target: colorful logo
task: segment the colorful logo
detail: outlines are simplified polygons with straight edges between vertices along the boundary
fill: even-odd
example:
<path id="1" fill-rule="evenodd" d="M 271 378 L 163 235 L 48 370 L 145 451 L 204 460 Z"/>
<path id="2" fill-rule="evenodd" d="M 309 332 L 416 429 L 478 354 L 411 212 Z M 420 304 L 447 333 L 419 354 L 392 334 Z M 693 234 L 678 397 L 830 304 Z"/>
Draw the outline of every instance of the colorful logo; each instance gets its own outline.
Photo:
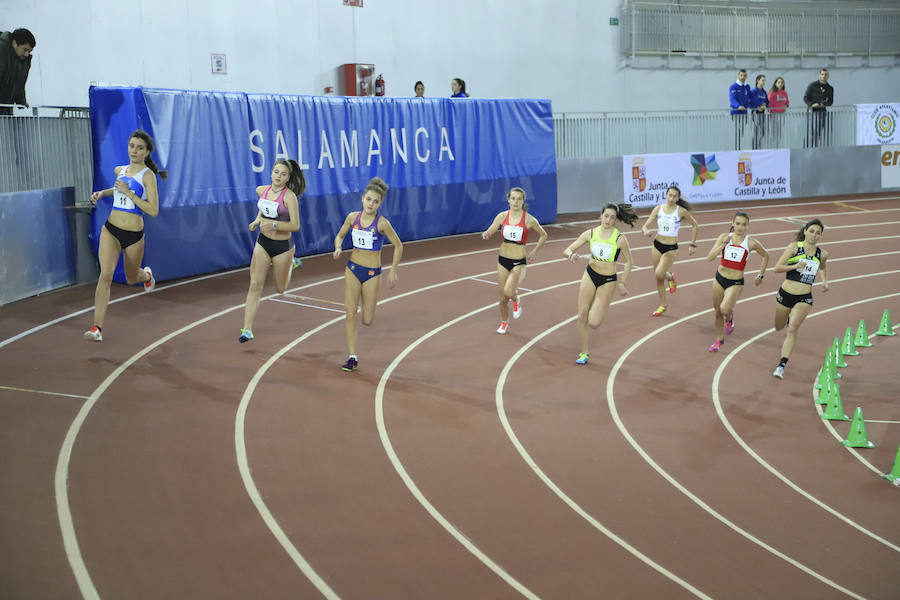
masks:
<path id="1" fill-rule="evenodd" d="M 876 134 L 878 138 L 881 142 L 891 142 L 897 128 L 898 116 L 897 112 L 892 105 L 880 105 L 875 111 L 873 115 L 873 121 Z"/>
<path id="2" fill-rule="evenodd" d="M 635 192 L 642 192 L 647 188 L 646 175 L 646 168 L 643 157 L 638 157 L 633 159 L 632 174 L 632 190 Z"/>
<path id="3" fill-rule="evenodd" d="M 737 166 L 737 173 L 738 185 L 745 186 L 749 186 L 752 182 L 752 163 L 751 161 L 752 155 L 748 153 L 744 153 L 739 155 Z"/>
<path id="4" fill-rule="evenodd" d="M 716 173 L 720 168 L 715 159 L 715 153 L 708 156 L 702 154 L 693 154 L 691 157 L 691 164 L 694 170 L 694 175 L 692 185 L 697 186 L 701 186 L 708 180 L 712 180 L 716 178 Z"/>

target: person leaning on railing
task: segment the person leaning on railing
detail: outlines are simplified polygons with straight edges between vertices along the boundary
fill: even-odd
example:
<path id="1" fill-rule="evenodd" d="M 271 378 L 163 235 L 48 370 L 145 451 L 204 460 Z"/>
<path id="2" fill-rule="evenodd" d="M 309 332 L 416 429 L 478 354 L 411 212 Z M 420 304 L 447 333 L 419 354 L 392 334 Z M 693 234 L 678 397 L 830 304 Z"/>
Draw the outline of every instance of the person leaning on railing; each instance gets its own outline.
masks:
<path id="1" fill-rule="evenodd" d="M 735 149 L 740 149 L 742 135 L 746 121 L 747 109 L 753 107 L 750 86 L 746 84 L 747 72 L 745 69 L 741 69 L 738 73 L 736 82 L 729 87 L 729 96 L 732 119 L 735 125 Z"/>
<path id="2" fill-rule="evenodd" d="M 31 54 L 36 44 L 35 36 L 27 29 L 21 28 L 11 32 L 0 32 L 0 104 L 20 104 L 28 107 L 25 91 L 25 86 L 30 69 L 32 59 Z M 9 107 L 0 107 L 0 114 L 11 115 L 13 109 Z"/>
<path id="3" fill-rule="evenodd" d="M 803 98 L 808 108 L 806 147 L 816 147 L 820 145 L 828 145 L 828 126 L 827 107 L 832 106 L 834 99 L 834 89 L 828 82 L 829 73 L 827 68 L 822 68 L 819 73 L 819 79 L 809 84 Z"/>
<path id="4" fill-rule="evenodd" d="M 769 117 L 771 125 L 770 132 L 772 137 L 773 147 L 780 147 L 782 126 L 781 115 L 790 105 L 788 94 L 785 88 L 785 81 L 783 77 L 777 77 L 774 82 L 768 94 L 769 108 L 770 115 Z"/>

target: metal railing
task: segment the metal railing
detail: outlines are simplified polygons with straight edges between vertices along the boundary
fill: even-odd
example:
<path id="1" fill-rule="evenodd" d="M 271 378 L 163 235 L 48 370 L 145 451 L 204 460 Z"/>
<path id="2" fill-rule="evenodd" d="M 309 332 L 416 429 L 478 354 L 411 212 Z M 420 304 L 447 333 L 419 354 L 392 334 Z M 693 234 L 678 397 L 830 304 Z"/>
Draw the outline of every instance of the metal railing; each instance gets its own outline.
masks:
<path id="1" fill-rule="evenodd" d="M 854 8 L 842 3 L 823 2 L 798 4 L 784 3 L 749 4 L 707 3 L 684 4 L 630 1 L 625 5 L 626 25 L 625 53 L 633 59 L 639 55 L 687 55 L 736 57 L 741 56 L 791 56 L 900 55 L 900 8 Z"/>
<path id="2" fill-rule="evenodd" d="M 836 146 L 851 146 L 856 144 L 857 110 L 855 106 L 830 107 L 827 113 L 810 113 L 802 109 L 789 109 L 784 113 L 751 114 L 734 117 L 726 110 L 647 112 L 560 113 L 553 115 L 557 158 L 602 158 L 634 154 Z"/>
<path id="3" fill-rule="evenodd" d="M 88 109 L 79 107 L 41 107 L 31 107 L 30 112 L 18 111 L 12 115 L 0 114 L 0 193 L 73 186 L 75 191 L 76 206 L 90 205 L 90 196 L 92 184 L 92 159 L 90 123 Z"/>

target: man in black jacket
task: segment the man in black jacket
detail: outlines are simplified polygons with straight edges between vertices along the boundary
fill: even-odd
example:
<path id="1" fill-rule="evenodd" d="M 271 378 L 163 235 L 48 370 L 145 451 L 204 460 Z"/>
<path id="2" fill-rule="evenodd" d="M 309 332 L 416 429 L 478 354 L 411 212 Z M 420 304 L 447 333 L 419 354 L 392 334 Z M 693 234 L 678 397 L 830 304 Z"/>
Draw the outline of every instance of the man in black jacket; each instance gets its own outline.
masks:
<path id="1" fill-rule="evenodd" d="M 0 32 L 0 104 L 19 104 L 27 106 L 25 87 L 32 60 L 31 54 L 36 44 L 35 36 L 27 29 L 21 28 L 11 32 Z M 0 114 L 12 115 L 12 107 L 0 108 Z"/>
<path id="2" fill-rule="evenodd" d="M 826 110 L 827 106 L 832 106 L 834 98 L 834 89 L 828 82 L 829 73 L 827 68 L 821 68 L 819 75 L 819 79 L 809 84 L 803 98 L 808 108 L 807 121 L 807 133 L 805 147 L 816 147 L 820 145 L 828 145 L 828 137 L 830 129 L 830 124 Z"/>

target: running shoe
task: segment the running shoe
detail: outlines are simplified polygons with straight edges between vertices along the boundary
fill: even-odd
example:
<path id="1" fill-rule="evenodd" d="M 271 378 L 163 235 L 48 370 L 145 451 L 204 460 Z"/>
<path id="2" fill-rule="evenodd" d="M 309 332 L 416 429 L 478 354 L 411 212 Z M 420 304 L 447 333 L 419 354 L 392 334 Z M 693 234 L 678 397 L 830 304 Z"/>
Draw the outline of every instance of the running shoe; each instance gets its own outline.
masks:
<path id="1" fill-rule="evenodd" d="M 514 319 L 519 319 L 522 313 L 522 306 L 520 302 L 518 301 L 514 301 L 513 304 L 513 313 L 512 315 Z"/>
<path id="2" fill-rule="evenodd" d="M 292 260 L 292 269 L 297 269 L 302 267 L 303 263 L 302 258 L 297 256 L 294 256 Z"/>
<path id="3" fill-rule="evenodd" d="M 783 379 L 784 373 L 784 366 L 780 365 L 778 365 L 774 371 L 773 376 L 779 379 Z"/>
<path id="4" fill-rule="evenodd" d="M 657 317 L 661 316 L 666 310 L 666 306 L 659 306 L 652 314 L 652 316 Z"/>
<path id="5" fill-rule="evenodd" d="M 508 321 L 504 321 L 499 324 L 500 325 L 497 330 L 496 330 L 498 334 L 504 334 L 507 332 L 508 326 Z"/>
<path id="6" fill-rule="evenodd" d="M 732 334 L 735 328 L 734 325 L 733 319 L 725 322 L 725 334 L 728 335 Z"/>
<path id="7" fill-rule="evenodd" d="M 580 353 L 577 358 L 575 362 L 576 364 L 581 365 L 587 364 L 589 360 L 589 353 Z"/>
<path id="8" fill-rule="evenodd" d="M 347 362 L 342 365 L 342 370 L 348 372 L 356 371 L 358 367 L 358 362 L 356 358 L 348 358 Z"/>
<path id="9" fill-rule="evenodd" d="M 84 339 L 100 342 L 103 338 L 101 329 L 97 326 L 93 325 L 90 330 L 86 331 L 83 335 Z"/>
<path id="10" fill-rule="evenodd" d="M 675 278 L 673 273 L 669 272 L 667 274 L 667 280 L 668 290 L 670 294 L 674 294 L 676 292 L 677 286 Z"/>
<path id="11" fill-rule="evenodd" d="M 718 352 L 723 343 L 724 343 L 723 340 L 718 340 L 718 339 L 714 341 L 714 342 L 708 349 L 709 352 Z"/>
<path id="12" fill-rule="evenodd" d="M 245 343 L 255 338 L 251 330 L 247 329 L 242 329 L 238 340 L 241 343 Z"/>
<path id="13" fill-rule="evenodd" d="M 147 292 L 152 292 L 155 288 L 156 282 L 153 276 L 151 268 L 149 266 L 145 266 L 142 270 L 149 276 L 149 279 L 143 283 L 144 291 Z"/>

